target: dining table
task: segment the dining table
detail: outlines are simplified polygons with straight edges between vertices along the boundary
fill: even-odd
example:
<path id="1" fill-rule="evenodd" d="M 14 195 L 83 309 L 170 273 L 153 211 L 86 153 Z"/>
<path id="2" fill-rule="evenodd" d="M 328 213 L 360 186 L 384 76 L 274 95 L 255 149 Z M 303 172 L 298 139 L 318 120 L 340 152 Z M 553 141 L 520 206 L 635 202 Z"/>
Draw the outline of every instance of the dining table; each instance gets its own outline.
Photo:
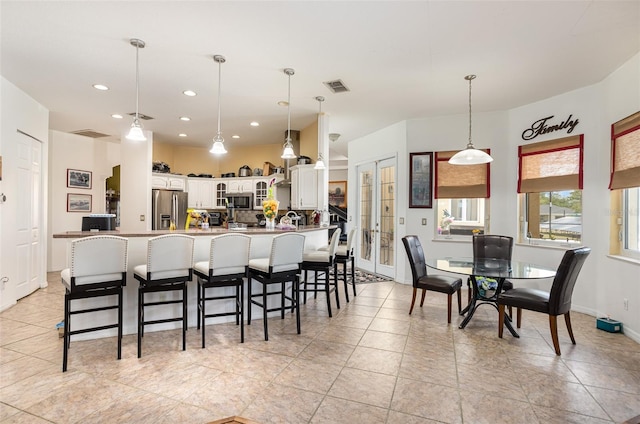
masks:
<path id="1" fill-rule="evenodd" d="M 556 270 L 526 261 L 485 258 L 481 259 L 475 259 L 471 257 L 436 257 L 426 259 L 427 267 L 441 271 L 468 276 L 471 280 L 472 292 L 470 303 L 459 313 L 466 316 L 458 327 L 461 329 L 465 328 L 480 305 L 489 304 L 498 309 L 497 302 L 498 295 L 502 292 L 503 283 L 507 278 L 519 280 L 544 279 L 555 277 Z M 514 337 L 520 337 L 512 325 L 510 316 L 505 313 L 505 325 Z M 485 281 L 486 278 L 494 279 L 495 283 L 479 287 L 479 282 Z"/>

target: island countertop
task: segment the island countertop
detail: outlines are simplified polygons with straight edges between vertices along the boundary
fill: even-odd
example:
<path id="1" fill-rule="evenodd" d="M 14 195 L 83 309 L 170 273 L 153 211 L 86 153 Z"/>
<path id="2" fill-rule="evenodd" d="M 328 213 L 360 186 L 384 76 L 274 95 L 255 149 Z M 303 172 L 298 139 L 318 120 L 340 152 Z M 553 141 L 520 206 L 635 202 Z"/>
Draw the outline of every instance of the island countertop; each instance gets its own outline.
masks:
<path id="1" fill-rule="evenodd" d="M 320 225 L 308 225 L 300 226 L 295 229 L 280 229 L 268 230 L 264 227 L 252 227 L 232 229 L 228 229 L 224 227 L 211 227 L 207 229 L 171 230 L 159 230 L 137 231 L 118 230 L 114 231 L 70 231 L 62 233 L 53 234 L 53 238 L 72 238 L 74 239 L 99 235 L 115 235 L 123 237 L 153 237 L 166 234 L 186 234 L 192 236 L 213 236 L 228 233 L 236 233 L 254 235 L 272 235 L 289 232 L 306 232 L 324 229 L 333 229 L 338 227 L 335 225 L 324 226 Z"/>

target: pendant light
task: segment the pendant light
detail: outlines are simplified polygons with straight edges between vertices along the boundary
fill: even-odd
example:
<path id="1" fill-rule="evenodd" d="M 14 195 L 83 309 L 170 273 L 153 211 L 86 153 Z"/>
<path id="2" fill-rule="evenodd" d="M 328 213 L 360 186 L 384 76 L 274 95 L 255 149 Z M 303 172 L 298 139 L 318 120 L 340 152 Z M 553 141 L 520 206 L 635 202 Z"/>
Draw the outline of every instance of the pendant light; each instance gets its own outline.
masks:
<path id="1" fill-rule="evenodd" d="M 220 99 L 221 97 L 221 64 L 226 61 L 225 57 L 220 55 L 214 55 L 213 58 L 218 64 L 218 108 L 217 129 L 217 133 L 213 140 L 213 144 L 210 153 L 215 154 L 226 154 L 227 152 L 224 146 L 224 139 L 221 134 L 221 111 L 220 113 L 221 105 Z"/>
<path id="2" fill-rule="evenodd" d="M 126 136 L 127 139 L 133 141 L 145 141 L 147 140 L 143 132 L 143 128 L 139 120 L 139 58 L 138 53 L 140 48 L 145 48 L 145 42 L 139 39 L 132 38 L 134 39 L 130 39 L 130 44 L 136 48 L 136 108 L 134 120 L 128 133 Z"/>
<path id="3" fill-rule="evenodd" d="M 476 78 L 476 75 L 468 75 L 463 78 L 469 82 L 469 138 L 467 146 L 465 149 L 457 153 L 449 159 L 448 163 L 455 165 L 472 165 L 488 163 L 494 160 L 490 155 L 483 151 L 475 148 L 472 143 L 471 132 L 471 81 Z"/>
<path id="4" fill-rule="evenodd" d="M 291 90 L 290 85 L 291 76 L 295 73 L 294 69 L 289 68 L 285 68 L 284 72 L 288 77 L 288 101 L 287 99 L 288 114 L 287 137 L 284 146 L 283 153 L 281 158 L 286 159 L 296 159 L 297 157 L 293 150 L 293 146 L 291 142 L 290 131 L 290 94 Z"/>
<path id="5" fill-rule="evenodd" d="M 320 153 L 320 148 L 318 151 L 318 158 L 314 167 L 314 169 L 319 170 L 323 170 L 325 169 L 325 165 L 323 159 L 322 153 Z M 314 98 L 319 102 L 319 117 L 322 113 L 321 107 L 322 103 L 325 99 L 323 96 L 318 96 Z"/>

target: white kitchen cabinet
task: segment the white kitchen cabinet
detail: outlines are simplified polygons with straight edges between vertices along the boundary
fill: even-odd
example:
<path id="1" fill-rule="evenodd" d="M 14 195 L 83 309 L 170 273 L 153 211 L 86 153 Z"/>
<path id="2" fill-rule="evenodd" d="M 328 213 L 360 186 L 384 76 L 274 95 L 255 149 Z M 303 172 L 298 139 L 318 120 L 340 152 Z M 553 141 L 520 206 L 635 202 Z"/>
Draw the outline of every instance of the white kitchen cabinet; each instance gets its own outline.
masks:
<path id="1" fill-rule="evenodd" d="M 152 176 L 152 189 L 162 189 L 182 191 L 186 190 L 187 181 L 186 177 L 178 175 L 166 174 L 161 174 L 154 173 Z"/>
<path id="2" fill-rule="evenodd" d="M 226 207 L 226 197 L 227 189 L 228 185 L 225 178 L 225 181 L 219 181 L 221 180 L 215 181 L 214 179 L 214 199 L 213 197 L 214 208 L 221 209 Z"/>
<path id="3" fill-rule="evenodd" d="M 272 187 L 272 196 L 280 201 L 280 209 L 286 209 L 290 204 L 289 199 L 282 199 L 280 195 L 282 190 L 284 194 L 288 194 L 289 190 L 287 187 L 284 191 L 276 185 L 276 183 L 284 179 L 284 174 L 277 174 L 269 176 L 253 179 L 254 209 L 258 210 L 262 210 L 262 201 L 268 197 L 269 183 L 274 180 Z"/>
<path id="4" fill-rule="evenodd" d="M 213 179 L 201 178 L 188 178 L 188 205 L 190 208 L 203 209 L 209 209 L 215 207 L 214 197 L 215 185 Z"/>
<path id="5" fill-rule="evenodd" d="M 230 178 L 228 182 L 228 188 L 227 192 L 232 193 L 253 193 L 253 180 L 249 178 L 243 177 L 238 178 Z"/>
<path id="6" fill-rule="evenodd" d="M 291 209 L 313 210 L 318 209 L 318 172 L 314 169 L 314 165 L 298 165 L 290 168 L 291 172 Z"/>

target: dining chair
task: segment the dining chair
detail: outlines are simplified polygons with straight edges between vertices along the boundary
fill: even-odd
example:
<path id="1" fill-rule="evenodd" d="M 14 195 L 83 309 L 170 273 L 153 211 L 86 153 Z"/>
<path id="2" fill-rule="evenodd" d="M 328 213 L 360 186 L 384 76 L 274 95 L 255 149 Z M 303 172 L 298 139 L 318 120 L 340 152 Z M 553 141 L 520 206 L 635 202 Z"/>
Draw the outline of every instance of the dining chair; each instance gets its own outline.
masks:
<path id="1" fill-rule="evenodd" d="M 513 237 L 500 235 L 489 235 L 479 234 L 472 237 L 473 255 L 474 259 L 502 259 L 511 262 L 514 242 Z M 514 286 L 512 282 L 508 280 L 505 280 L 502 285 L 502 291 L 512 290 Z M 469 290 L 467 295 L 470 301 L 472 287 L 471 286 L 472 279 L 470 277 L 467 281 Z M 509 315 L 512 316 L 512 311 L 509 307 Z"/>
<path id="2" fill-rule="evenodd" d="M 240 325 L 240 335 L 241 343 L 244 343 L 244 310 L 243 305 L 244 299 L 244 278 L 247 274 L 251 237 L 244 234 L 224 234 L 212 238 L 210 243 L 209 260 L 197 262 L 194 266 L 194 273 L 198 278 L 197 308 L 198 306 L 197 329 L 202 328 L 202 348 L 205 348 L 205 320 L 209 318 L 234 315 L 236 319 L 236 325 Z M 232 312 L 227 309 L 221 309 L 214 313 L 207 313 L 206 308 L 207 301 L 227 301 L 233 299 L 236 307 Z M 213 295 L 207 295 L 207 289 L 212 289 L 219 292 L 227 287 L 235 288 L 235 294 L 224 293 Z"/>
<path id="3" fill-rule="evenodd" d="M 142 348 L 142 341 L 145 326 L 150 325 L 178 321 L 182 321 L 182 350 L 186 350 L 186 335 L 188 310 L 187 284 L 193 277 L 193 263 L 194 237 L 181 234 L 167 234 L 148 239 L 147 247 L 147 259 L 146 263 L 134 267 L 134 278 L 139 281 L 138 298 L 138 348 L 137 357 L 141 358 Z M 173 304 L 180 304 L 182 308 L 182 316 L 162 319 L 146 319 L 145 314 L 145 307 L 153 307 Z M 182 292 L 182 299 L 173 299 L 163 300 L 162 294 L 150 301 L 145 300 L 145 294 L 154 293 L 166 293 L 169 292 Z"/>
<path id="4" fill-rule="evenodd" d="M 409 314 L 411 315 L 415 302 L 418 289 L 422 289 L 422 295 L 420 305 L 422 307 L 425 299 L 426 291 L 428 290 L 447 294 L 448 298 L 448 323 L 451 323 L 452 297 L 453 293 L 457 293 L 458 311 L 461 312 L 461 292 L 462 282 L 461 278 L 452 277 L 441 275 L 428 275 L 427 272 L 425 258 L 421 243 L 416 235 L 409 235 L 402 238 L 405 249 L 407 253 L 412 272 L 413 282 L 413 294 Z"/>
<path id="5" fill-rule="evenodd" d="M 122 307 L 123 287 L 126 283 L 128 239 L 116 236 L 93 236 L 72 241 L 70 252 L 70 268 L 64 269 L 61 273 L 61 280 L 65 288 L 64 311 L 63 372 L 67 372 L 68 351 L 72 335 L 103 330 L 111 328 L 117 328 L 117 359 L 121 359 L 122 343 L 122 320 L 123 314 Z M 117 308 L 116 323 L 71 330 L 71 316 L 81 314 L 104 311 Z M 71 310 L 71 304 L 72 300 L 87 299 L 92 299 L 107 296 L 117 296 L 116 305 L 87 307 Z"/>
<path id="6" fill-rule="evenodd" d="M 299 233 L 290 232 L 277 235 L 272 238 L 270 253 L 268 257 L 253 258 L 249 260 L 248 275 L 248 315 L 247 324 L 251 326 L 252 313 L 251 306 L 255 305 L 263 309 L 263 321 L 265 341 L 268 341 L 268 313 L 277 310 L 281 312 L 281 318 L 284 319 L 285 309 L 289 309 L 296 314 L 297 334 L 301 333 L 300 320 L 299 297 L 299 274 L 303 256 L 305 236 Z M 280 306 L 268 307 L 268 297 L 280 296 Z M 253 294 L 252 290 L 253 280 L 262 285 L 262 292 Z M 287 296 L 285 291 L 287 282 L 292 282 L 292 296 Z M 268 286 L 279 285 L 280 287 L 274 291 L 268 291 Z M 285 305 L 286 300 L 289 304 Z"/>
<path id="7" fill-rule="evenodd" d="M 505 306 L 511 306 L 516 308 L 517 320 L 517 328 L 520 328 L 522 309 L 548 314 L 551 335 L 556 355 L 561 355 L 557 329 L 557 315 L 564 315 L 566 325 L 572 344 L 576 344 L 571 325 L 570 314 L 572 294 L 577 278 L 584 263 L 591 250 L 587 246 L 566 251 L 555 275 L 550 291 L 528 288 L 515 288 L 498 295 L 497 299 L 499 314 L 499 339 L 503 336 Z"/>

